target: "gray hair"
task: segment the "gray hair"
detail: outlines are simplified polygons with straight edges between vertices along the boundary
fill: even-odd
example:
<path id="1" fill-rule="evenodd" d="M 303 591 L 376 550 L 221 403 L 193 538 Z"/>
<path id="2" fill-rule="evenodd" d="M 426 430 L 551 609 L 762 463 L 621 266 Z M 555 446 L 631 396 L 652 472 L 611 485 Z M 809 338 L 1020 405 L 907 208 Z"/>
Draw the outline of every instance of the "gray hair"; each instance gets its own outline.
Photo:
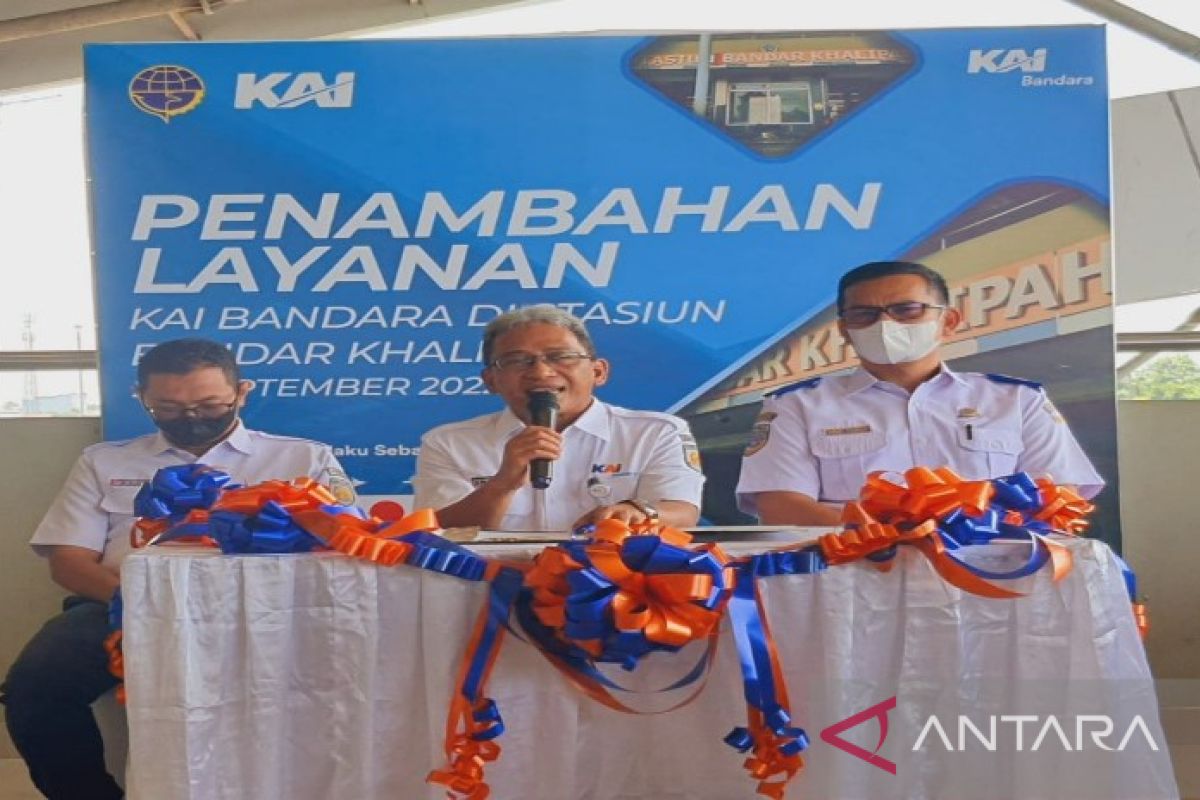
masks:
<path id="1" fill-rule="evenodd" d="M 483 360 L 486 365 L 490 365 L 493 358 L 493 348 L 496 340 L 505 333 L 517 328 L 534 324 L 547 324 L 561 327 L 574 335 L 589 356 L 596 356 L 595 347 L 581 320 L 563 309 L 550 304 L 538 304 L 517 309 L 501 314 L 488 323 L 483 332 Z"/>

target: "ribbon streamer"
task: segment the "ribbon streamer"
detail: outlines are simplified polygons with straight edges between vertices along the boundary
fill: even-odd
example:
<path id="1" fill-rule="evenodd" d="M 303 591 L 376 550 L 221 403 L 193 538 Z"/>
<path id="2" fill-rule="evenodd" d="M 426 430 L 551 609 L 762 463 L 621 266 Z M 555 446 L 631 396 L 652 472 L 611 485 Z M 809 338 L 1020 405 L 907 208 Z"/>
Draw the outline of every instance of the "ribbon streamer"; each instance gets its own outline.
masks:
<path id="1" fill-rule="evenodd" d="M 692 545 L 690 534 L 668 527 L 606 520 L 591 528 L 591 538 L 544 549 L 529 566 L 488 560 L 438 535 L 436 515 L 428 508 L 389 522 L 354 507 L 339 505 L 327 489 L 309 478 L 238 486 L 222 471 L 196 464 L 164 468 L 137 495 L 133 545 L 176 542 L 201 543 L 235 556 L 332 550 L 385 567 L 404 565 L 489 585 L 488 600 L 480 612 L 461 664 L 447 718 L 445 742 L 446 766 L 428 773 L 427 781 L 444 786 L 450 799 L 485 800 L 490 794 L 483 769 L 499 757 L 504 723 L 486 687 L 506 631 L 525 637 L 575 686 L 605 706 L 627 713 L 664 713 L 694 700 L 702 689 L 714 658 L 722 618 L 728 617 L 742 668 L 748 722 L 725 737 L 725 742 L 748 755 L 744 763 L 762 796 L 779 800 L 803 766 L 808 737 L 793 723 L 779 654 L 768 623 L 759 580 L 780 575 L 815 574 L 830 566 L 867 559 L 886 572 L 901 546 L 921 551 L 943 579 L 963 590 L 987 597 L 1010 598 L 1022 595 L 996 583 L 1032 574 L 1049 564 L 1057 581 L 1071 568 L 1070 552 L 1049 535 L 1081 533 L 1092 506 L 1072 491 L 1022 473 L 988 481 L 966 481 L 948 469 L 914 468 L 898 483 L 874 472 L 863 487 L 859 502 L 846 504 L 843 530 L 822 535 L 817 542 L 731 561 L 716 544 Z M 650 652 L 675 652 L 699 640 L 708 644 L 696 663 L 658 693 L 692 687 L 686 697 L 663 711 L 643 712 L 624 703 L 613 693 L 631 693 L 598 668 L 606 662 L 633 671 Z M 970 565 L 960 555 L 965 547 L 1004 540 L 1029 543 L 1029 558 L 1011 571 L 995 572 Z M 123 679 L 120 593 L 110 605 L 111 633 L 105 643 L 111 673 Z M 1143 637 L 1147 626 L 1144 605 L 1134 602 L 1134 616 Z M 1121 561 L 1132 602 L 1137 599 L 1133 572 Z"/>
<path id="2" fill-rule="evenodd" d="M 790 782 L 803 768 L 802 752 L 808 747 L 808 736 L 802 728 L 791 726 L 790 705 L 777 648 L 769 626 L 758 582 L 760 577 L 779 574 L 807 574 L 824 570 L 826 563 L 816 548 L 809 547 L 799 551 L 789 551 L 753 556 L 738 565 L 738 579 L 729 608 L 731 625 L 742 668 L 744 693 L 747 704 L 748 727 L 737 727 L 725 737 L 725 742 L 740 752 L 751 754 L 742 765 L 758 781 L 757 793 L 776 800 L 783 797 Z"/>
<path id="3" fill-rule="evenodd" d="M 888 480 L 881 471 L 869 474 L 859 502 L 846 504 L 843 515 L 846 530 L 821 536 L 820 547 L 831 565 L 869 558 L 886 571 L 899 545 L 910 545 L 922 552 L 945 581 L 969 593 L 992 598 L 1016 598 L 1023 594 L 992 583 L 1031 575 L 1050 562 L 1054 581 L 1060 580 L 1071 568 L 1070 551 L 1046 535 L 1053 532 L 1073 534 L 1087 525 L 1082 517 L 1094 508 L 1076 494 L 1045 478 L 1035 481 L 1025 472 L 988 481 L 966 481 L 948 468 L 931 469 L 920 466 L 906 471 L 904 485 Z M 997 540 L 1028 541 L 1030 555 L 1023 565 L 1006 572 L 994 572 L 971 565 L 954 553 L 967 545 L 990 543 Z"/>

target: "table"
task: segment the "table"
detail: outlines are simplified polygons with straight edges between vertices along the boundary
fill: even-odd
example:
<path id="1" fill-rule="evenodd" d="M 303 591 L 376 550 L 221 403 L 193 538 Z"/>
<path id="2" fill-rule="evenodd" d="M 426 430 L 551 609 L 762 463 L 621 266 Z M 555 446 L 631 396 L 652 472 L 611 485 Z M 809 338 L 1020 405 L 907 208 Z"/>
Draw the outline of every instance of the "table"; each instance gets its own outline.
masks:
<path id="1" fill-rule="evenodd" d="M 763 598 L 779 649 L 796 723 L 809 731 L 808 766 L 788 791 L 788 798 L 1077 798 L 1087 800 L 1178 797 L 1147 665 L 1118 563 L 1108 547 L 1095 540 L 1071 540 L 1074 570 L 1058 584 L 1044 571 L 1011 583 L 1024 597 L 1002 601 L 968 595 L 942 582 L 921 554 L 902 547 L 889 573 L 859 562 L 819 573 L 763 579 Z M 444 764 L 441 741 L 456 670 L 487 587 L 407 567 L 382 568 L 335 554 L 235 557 L 185 549 L 153 548 L 129 556 L 122 573 L 130 746 L 129 797 L 135 800 L 242 800 L 246 798 L 381 800 L 444 797 L 442 789 L 424 784 L 425 773 Z M 502 800 L 732 800 L 758 797 L 737 753 L 720 740 L 746 717 L 737 656 L 727 629 L 706 686 L 693 704 L 656 716 L 622 716 L 577 693 L 530 645 L 509 636 L 489 687 L 505 720 L 501 759 L 486 770 L 493 797 Z M 820 738 L 822 729 L 895 697 L 880 755 L 897 766 L 893 775 Z M 694 663 L 694 650 L 655 655 L 634 674 L 613 673 L 644 688 L 666 685 Z M 1013 544 L 975 547 L 973 557 L 991 567 L 1023 557 Z M 841 733 L 842 739 L 873 751 L 881 733 L 876 718 Z M 499 557 L 526 557 L 538 548 L 492 545 L 479 551 Z M 655 695 L 629 701 L 645 707 L 660 706 L 672 697 Z M 1108 717 L 1112 735 L 1093 743 Z"/>

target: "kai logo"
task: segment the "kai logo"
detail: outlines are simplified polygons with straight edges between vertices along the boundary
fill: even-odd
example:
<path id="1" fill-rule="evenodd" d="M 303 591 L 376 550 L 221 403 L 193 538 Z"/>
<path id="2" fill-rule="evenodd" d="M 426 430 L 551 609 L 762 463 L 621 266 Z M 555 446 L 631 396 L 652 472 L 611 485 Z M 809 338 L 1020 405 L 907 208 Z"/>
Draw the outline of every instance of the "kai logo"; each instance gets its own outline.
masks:
<path id="1" fill-rule="evenodd" d="M 615 475 L 620 473 L 622 466 L 619 462 L 614 464 L 593 464 L 591 470 L 593 474 L 606 474 Z"/>
<path id="2" fill-rule="evenodd" d="M 993 73 L 1004 73 L 1018 71 L 1025 73 L 1042 73 L 1046 68 L 1047 48 L 1037 48 L 1030 54 L 1022 49 L 1002 50 L 1004 49 L 982 50 L 975 49 L 970 51 L 967 72 L 973 74 L 982 72 Z"/>
<path id="3" fill-rule="evenodd" d="M 249 109 L 258 104 L 270 109 L 289 109 L 312 103 L 322 108 L 348 108 L 352 106 L 355 78 L 355 72 L 338 72 L 330 82 L 319 72 L 290 73 L 286 72 L 274 72 L 263 76 L 252 73 L 238 73 L 234 107 L 238 109 Z"/>

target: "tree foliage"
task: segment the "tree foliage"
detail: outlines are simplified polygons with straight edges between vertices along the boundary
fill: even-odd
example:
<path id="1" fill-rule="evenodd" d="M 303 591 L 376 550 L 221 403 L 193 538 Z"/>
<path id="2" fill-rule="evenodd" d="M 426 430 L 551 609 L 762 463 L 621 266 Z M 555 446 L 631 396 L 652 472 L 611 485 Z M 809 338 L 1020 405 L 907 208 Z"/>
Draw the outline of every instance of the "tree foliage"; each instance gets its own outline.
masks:
<path id="1" fill-rule="evenodd" d="M 1188 353 L 1176 353 L 1155 358 L 1118 382 L 1118 397 L 1122 399 L 1145 400 L 1200 400 L 1200 364 Z"/>

